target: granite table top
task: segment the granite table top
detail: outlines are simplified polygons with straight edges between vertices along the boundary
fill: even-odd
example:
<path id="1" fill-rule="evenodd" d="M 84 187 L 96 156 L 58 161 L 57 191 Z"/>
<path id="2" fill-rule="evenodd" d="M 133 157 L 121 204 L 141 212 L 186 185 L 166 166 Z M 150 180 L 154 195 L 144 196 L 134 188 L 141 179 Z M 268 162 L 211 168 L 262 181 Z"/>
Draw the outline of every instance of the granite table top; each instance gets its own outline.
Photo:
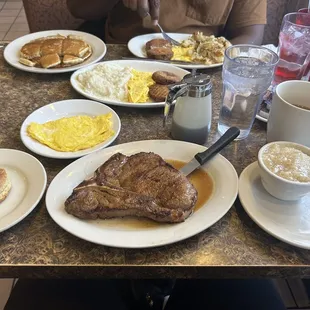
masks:
<path id="1" fill-rule="evenodd" d="M 149 278 L 172 277 L 178 278 L 259 277 L 306 277 L 310 275 L 310 251 L 295 248 L 272 237 L 262 230 L 247 216 L 238 199 L 228 213 L 219 221 L 209 229 L 187 240 L 161 248 L 136 250 L 111 248 L 90 243 L 79 239 L 63 230 L 49 217 L 43 198 L 34 211 L 21 222 L 8 230 L 0 233 L 0 277 L 62 278 L 67 277 Z M 4 44 L 0 44 L 0 147 L 16 149 L 29 152 L 23 145 L 19 136 L 20 127 L 24 119 L 36 109 L 48 103 L 71 98 L 82 98 L 71 88 L 69 80 L 70 74 L 57 74 L 53 75 L 33 74 L 17 70 L 7 64 L 3 57 Z M 169 130 L 162 127 L 162 109 L 134 109 L 113 107 L 122 120 L 122 129 L 116 143 L 153 139 L 170 139 Z M 230 144 L 222 153 L 234 166 L 239 174 L 248 165 L 256 160 L 258 150 L 266 141 L 266 124 L 256 120 L 248 139 Z M 212 75 L 213 89 L 213 120 L 212 129 L 207 145 L 215 141 L 218 137 L 216 130 L 221 93 L 221 72 L 219 68 L 208 72 Z M 46 168 L 49 183 L 71 161 L 47 159 L 34 154 Z M 109 45 L 106 60 L 118 59 L 130 55 L 125 45 Z"/>

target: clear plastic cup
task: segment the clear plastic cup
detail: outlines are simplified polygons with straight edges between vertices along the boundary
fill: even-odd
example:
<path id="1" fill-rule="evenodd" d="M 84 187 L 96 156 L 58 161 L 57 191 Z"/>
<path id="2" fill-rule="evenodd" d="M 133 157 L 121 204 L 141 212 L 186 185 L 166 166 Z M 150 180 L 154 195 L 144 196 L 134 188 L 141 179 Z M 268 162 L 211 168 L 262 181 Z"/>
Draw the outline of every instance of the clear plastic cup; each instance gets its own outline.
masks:
<path id="1" fill-rule="evenodd" d="M 263 96 L 270 85 L 272 81 L 275 67 L 278 61 L 278 55 L 271 50 L 260 46 L 250 45 L 236 45 L 228 48 L 225 53 L 222 76 L 223 78 L 223 88 L 222 101 L 218 125 L 218 131 L 222 134 L 226 132 L 228 128 L 235 126 L 240 129 L 240 136 L 236 139 L 243 139 L 247 137 L 252 127 L 259 105 L 262 101 Z"/>

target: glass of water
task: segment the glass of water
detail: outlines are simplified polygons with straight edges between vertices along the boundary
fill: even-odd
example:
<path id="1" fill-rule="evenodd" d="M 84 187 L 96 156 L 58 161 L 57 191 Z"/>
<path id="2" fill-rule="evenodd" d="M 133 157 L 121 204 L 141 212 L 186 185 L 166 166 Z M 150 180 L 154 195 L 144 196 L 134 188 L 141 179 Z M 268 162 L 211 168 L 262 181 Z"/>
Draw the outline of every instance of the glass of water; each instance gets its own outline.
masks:
<path id="1" fill-rule="evenodd" d="M 273 79 L 275 67 L 279 60 L 278 54 L 264 47 L 252 45 L 235 45 L 228 48 L 225 53 L 222 76 L 223 80 L 223 86 L 222 103 L 219 116 L 218 131 L 222 134 L 226 132 L 228 128 L 235 126 L 240 129 L 240 134 L 237 139 L 243 139 L 247 137 L 251 129 L 258 109 L 264 94 L 270 85 Z"/>

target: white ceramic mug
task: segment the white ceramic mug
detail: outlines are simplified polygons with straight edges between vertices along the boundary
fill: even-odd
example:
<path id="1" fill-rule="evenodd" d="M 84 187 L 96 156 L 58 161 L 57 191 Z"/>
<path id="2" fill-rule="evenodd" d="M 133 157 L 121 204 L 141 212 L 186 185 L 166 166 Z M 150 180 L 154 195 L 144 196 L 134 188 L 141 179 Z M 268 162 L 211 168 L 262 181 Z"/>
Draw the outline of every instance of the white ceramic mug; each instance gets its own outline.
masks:
<path id="1" fill-rule="evenodd" d="M 291 81 L 287 81 L 282 83 L 277 86 L 273 97 L 270 114 L 268 119 L 267 130 L 267 142 L 280 141 L 288 141 L 298 143 L 310 147 L 310 82 L 297 80 L 293 80 Z M 308 109 L 297 107 L 302 106 L 308 108 Z"/>

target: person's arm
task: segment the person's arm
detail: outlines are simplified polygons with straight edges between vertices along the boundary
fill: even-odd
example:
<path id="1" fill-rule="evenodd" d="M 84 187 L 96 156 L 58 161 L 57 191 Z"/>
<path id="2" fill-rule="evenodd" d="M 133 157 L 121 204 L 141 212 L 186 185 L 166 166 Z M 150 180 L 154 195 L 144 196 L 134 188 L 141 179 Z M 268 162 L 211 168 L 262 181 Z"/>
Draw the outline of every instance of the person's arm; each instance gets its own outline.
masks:
<path id="1" fill-rule="evenodd" d="M 97 20 L 107 16 L 108 14 L 117 3 L 120 0 L 67 0 L 67 6 L 72 15 L 78 18 L 80 18 L 86 20 Z"/>
<path id="2" fill-rule="evenodd" d="M 235 0 L 227 22 L 225 28 L 225 36 L 230 40 L 232 44 L 248 44 L 261 45 L 263 40 L 264 29 L 266 22 L 267 16 L 267 0 Z"/>
<path id="3" fill-rule="evenodd" d="M 229 39 L 232 44 L 246 44 L 261 45 L 263 40 L 264 30 L 265 26 L 263 25 L 251 25 L 253 26 L 248 26 L 235 29 L 230 29 L 227 34 L 227 38 Z"/>

